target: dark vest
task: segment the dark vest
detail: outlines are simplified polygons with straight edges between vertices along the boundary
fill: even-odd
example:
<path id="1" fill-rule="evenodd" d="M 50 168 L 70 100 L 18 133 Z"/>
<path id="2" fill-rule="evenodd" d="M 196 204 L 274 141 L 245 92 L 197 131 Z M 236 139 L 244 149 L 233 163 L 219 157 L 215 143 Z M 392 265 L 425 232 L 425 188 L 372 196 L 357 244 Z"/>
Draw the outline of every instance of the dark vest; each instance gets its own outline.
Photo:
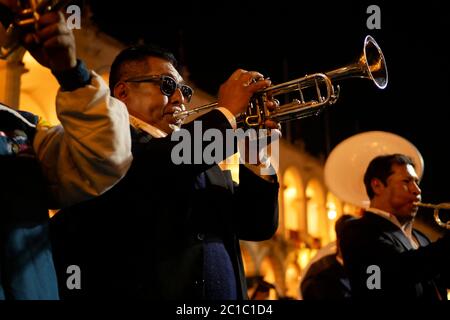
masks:
<path id="1" fill-rule="evenodd" d="M 28 112 L 16 111 L 0 105 L 0 175 L 1 179 L 0 188 L 0 299 L 58 299 L 55 275 L 48 235 L 48 219 L 46 183 L 32 147 L 35 134 L 38 117 Z"/>

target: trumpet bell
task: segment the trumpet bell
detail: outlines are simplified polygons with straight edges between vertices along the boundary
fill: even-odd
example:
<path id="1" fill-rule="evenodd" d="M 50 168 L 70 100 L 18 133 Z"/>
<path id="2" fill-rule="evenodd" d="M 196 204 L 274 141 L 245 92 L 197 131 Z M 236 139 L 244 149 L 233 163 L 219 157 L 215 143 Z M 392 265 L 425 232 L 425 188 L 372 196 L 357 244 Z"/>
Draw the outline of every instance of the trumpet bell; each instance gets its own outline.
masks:
<path id="1" fill-rule="evenodd" d="M 410 156 L 414 161 L 416 171 L 420 179 L 422 177 L 424 168 L 424 161 L 418 149 L 409 141 L 402 137 L 392 133 L 381 131 L 370 131 L 355 135 L 343 141 L 334 148 L 328 157 L 325 164 L 324 173 L 325 184 L 331 192 L 344 201 L 362 208 L 368 208 L 370 204 L 365 188 L 363 180 L 364 174 L 371 160 L 378 156 L 386 154 L 400 153 Z"/>
<path id="2" fill-rule="evenodd" d="M 364 43 L 364 52 L 360 59 L 360 61 L 366 65 L 366 69 L 370 78 L 375 84 L 379 89 L 385 89 L 388 83 L 388 74 L 387 70 L 386 61 L 382 52 L 379 46 L 371 36 L 366 36 Z"/>
<path id="3" fill-rule="evenodd" d="M 380 89 L 386 89 L 388 82 L 388 72 L 385 58 L 381 49 L 373 37 L 367 35 L 364 40 L 364 44 L 362 53 L 357 61 L 353 63 L 337 69 L 325 73 L 334 81 L 338 81 L 349 78 L 359 78 L 370 79 Z"/>

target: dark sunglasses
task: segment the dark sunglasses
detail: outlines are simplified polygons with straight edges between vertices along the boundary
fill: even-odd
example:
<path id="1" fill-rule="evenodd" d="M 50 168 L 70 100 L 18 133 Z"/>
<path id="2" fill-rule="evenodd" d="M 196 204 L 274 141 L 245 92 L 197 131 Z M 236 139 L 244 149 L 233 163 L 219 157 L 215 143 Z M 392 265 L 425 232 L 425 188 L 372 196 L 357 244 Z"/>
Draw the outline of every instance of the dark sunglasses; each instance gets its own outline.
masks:
<path id="1" fill-rule="evenodd" d="M 188 86 L 183 84 L 177 83 L 175 79 L 170 76 L 164 75 L 158 75 L 160 76 L 154 75 L 156 76 L 150 76 L 131 78 L 123 81 L 125 82 L 142 83 L 142 82 L 155 83 L 159 83 L 160 89 L 163 94 L 169 97 L 173 95 L 177 88 L 179 88 L 187 102 L 190 102 L 193 94 L 193 89 Z"/>

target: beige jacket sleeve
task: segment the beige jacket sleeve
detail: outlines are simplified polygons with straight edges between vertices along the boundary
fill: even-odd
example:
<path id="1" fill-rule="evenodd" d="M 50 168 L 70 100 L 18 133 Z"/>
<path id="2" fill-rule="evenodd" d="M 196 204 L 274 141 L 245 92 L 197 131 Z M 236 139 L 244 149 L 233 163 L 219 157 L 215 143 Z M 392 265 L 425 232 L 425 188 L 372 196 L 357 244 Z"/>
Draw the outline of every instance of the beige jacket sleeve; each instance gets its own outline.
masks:
<path id="1" fill-rule="evenodd" d="M 92 72 L 91 84 L 70 92 L 59 91 L 56 98 L 56 113 L 62 125 L 56 126 L 50 126 L 43 123 L 38 124 L 33 146 L 50 186 L 51 193 L 56 203 L 52 204 L 57 208 L 69 205 L 97 196 L 109 189 L 125 175 L 132 162 L 130 132 L 128 114 L 126 107 L 122 102 L 110 96 L 109 89 L 101 77 Z"/>

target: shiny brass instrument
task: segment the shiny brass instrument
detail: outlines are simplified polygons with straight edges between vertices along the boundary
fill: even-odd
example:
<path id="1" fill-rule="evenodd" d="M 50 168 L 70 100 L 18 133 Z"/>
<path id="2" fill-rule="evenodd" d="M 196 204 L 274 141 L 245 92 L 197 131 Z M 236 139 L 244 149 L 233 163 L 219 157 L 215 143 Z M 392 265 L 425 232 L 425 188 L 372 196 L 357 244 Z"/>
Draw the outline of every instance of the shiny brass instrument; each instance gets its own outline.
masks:
<path id="1" fill-rule="evenodd" d="M 36 28 L 36 24 L 42 14 L 53 11 L 56 11 L 62 8 L 71 2 L 71 0 L 17 0 L 17 9 L 12 13 L 12 21 L 6 29 L 4 38 L 0 48 L 0 59 L 6 59 L 16 50 L 20 47 L 20 37 L 22 32 L 26 32 L 28 28 Z"/>
<path id="2" fill-rule="evenodd" d="M 429 208 L 430 208 L 434 210 L 434 217 L 435 221 L 440 227 L 445 228 L 450 231 L 450 220 L 446 222 L 444 222 L 440 219 L 439 212 L 441 210 L 450 210 L 450 203 L 443 203 L 435 205 L 436 204 L 422 203 L 418 202 L 414 204 L 420 207 Z"/>
<path id="3" fill-rule="evenodd" d="M 327 158 L 324 167 L 324 177 L 325 183 L 329 190 L 336 196 L 345 202 L 349 203 L 361 208 L 369 208 L 370 202 L 363 181 L 365 172 L 370 162 L 377 156 L 390 154 L 399 153 L 409 156 L 414 161 L 417 174 L 420 180 L 424 171 L 424 161 L 422 156 L 418 149 L 409 141 L 401 136 L 393 133 L 382 131 L 367 131 L 349 137 L 335 146 Z"/>
<path id="4" fill-rule="evenodd" d="M 361 208 L 369 208 L 370 202 L 363 181 L 364 174 L 370 162 L 376 157 L 382 155 L 398 153 L 404 154 L 413 159 L 418 177 L 421 179 L 424 169 L 424 161 L 422 156 L 418 149 L 409 141 L 402 137 L 392 133 L 381 131 L 368 131 L 351 136 L 344 140 L 335 147 L 329 155 L 325 163 L 324 170 L 324 176 L 325 184 L 332 193 L 343 201 L 354 205 Z M 440 219 L 439 210 L 450 210 L 450 203 L 432 204 L 427 203 L 415 202 L 415 206 L 434 209 L 434 220 L 439 226 L 450 230 L 450 220 L 445 222 Z"/>
<path id="5" fill-rule="evenodd" d="M 294 80 L 269 87 L 256 93 L 253 97 L 245 113 L 238 118 L 238 122 L 243 122 L 246 127 L 263 127 L 265 120 L 270 119 L 280 122 L 303 118 L 313 115 L 318 115 L 326 106 L 334 104 L 339 96 L 339 86 L 335 87 L 333 83 L 344 79 L 353 78 L 363 78 L 372 80 L 379 89 L 384 89 L 388 83 L 388 74 L 385 59 L 380 48 L 374 39 L 370 36 L 366 36 L 364 41 L 363 52 L 357 62 L 345 66 L 328 72 L 308 75 Z M 286 94 L 295 94 L 298 96 L 287 103 L 281 105 L 273 111 L 269 111 L 266 107 L 264 103 L 267 99 Z M 217 103 L 212 103 L 196 108 L 180 112 L 173 115 L 178 119 L 183 119 L 188 116 L 213 109 L 217 107 Z"/>

